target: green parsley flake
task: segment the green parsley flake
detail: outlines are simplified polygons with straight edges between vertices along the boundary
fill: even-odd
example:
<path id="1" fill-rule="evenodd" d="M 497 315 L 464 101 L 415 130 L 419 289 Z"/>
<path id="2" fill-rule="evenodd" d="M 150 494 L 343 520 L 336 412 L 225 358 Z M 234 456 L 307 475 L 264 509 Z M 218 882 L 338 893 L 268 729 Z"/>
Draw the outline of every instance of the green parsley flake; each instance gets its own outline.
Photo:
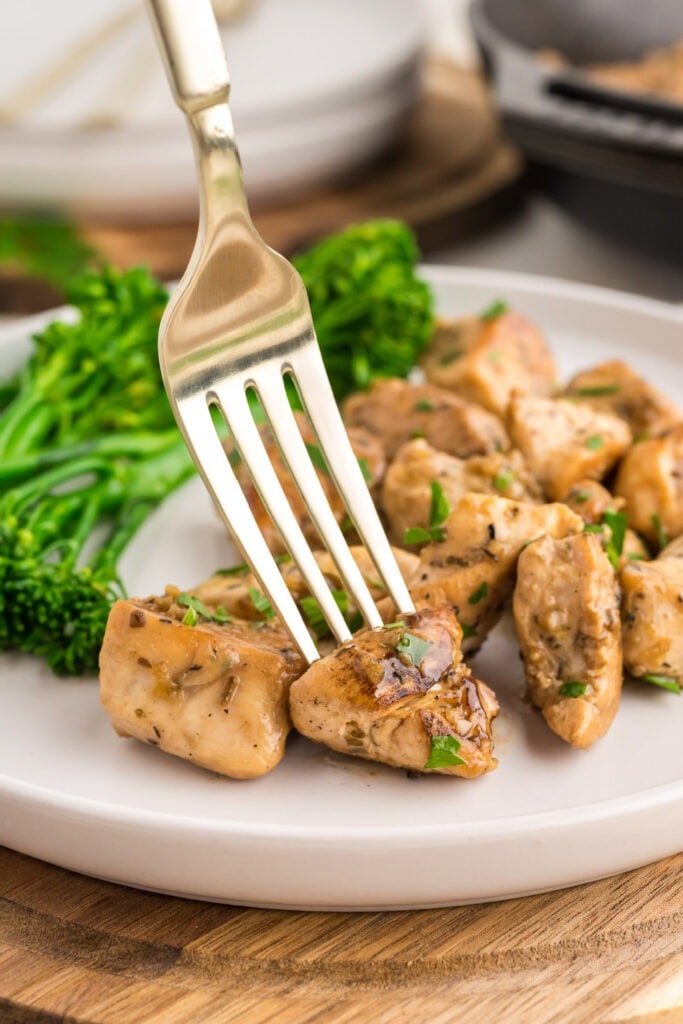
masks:
<path id="1" fill-rule="evenodd" d="M 516 477 L 514 473 L 510 468 L 505 468 L 498 473 L 493 479 L 492 482 L 493 486 L 496 490 L 503 491 L 507 490 Z"/>
<path id="2" fill-rule="evenodd" d="M 417 401 L 414 406 L 414 411 L 419 412 L 429 412 L 434 411 L 436 407 L 432 401 L 426 398 L 422 398 Z"/>
<path id="3" fill-rule="evenodd" d="M 431 532 L 421 527 L 410 527 L 404 532 L 403 543 L 407 545 L 428 543 L 432 540 L 432 536 Z"/>
<path id="4" fill-rule="evenodd" d="M 659 515 L 654 513 L 651 517 L 651 521 L 656 533 L 658 545 L 662 550 L 667 547 L 669 540 L 667 532 L 663 526 Z"/>
<path id="5" fill-rule="evenodd" d="M 472 638 L 477 636 L 477 632 L 475 628 L 466 623 L 461 623 L 461 627 L 462 631 L 463 639 L 467 639 Z"/>
<path id="6" fill-rule="evenodd" d="M 468 604 L 475 605 L 488 596 L 489 590 L 487 582 L 485 581 L 468 597 Z"/>
<path id="7" fill-rule="evenodd" d="M 362 473 L 364 479 L 366 483 L 370 483 L 372 479 L 372 475 L 367 459 L 363 457 L 359 457 L 357 460 Z"/>
<path id="8" fill-rule="evenodd" d="M 424 439 L 425 435 L 423 431 L 416 429 L 411 431 L 410 435 L 410 439 L 413 440 L 420 439 Z"/>
<path id="9" fill-rule="evenodd" d="M 576 502 L 581 504 L 587 502 L 591 497 L 591 493 L 588 491 L 581 491 L 571 496 L 572 500 Z"/>
<path id="10" fill-rule="evenodd" d="M 479 319 L 484 322 L 489 322 L 498 318 L 509 310 L 509 304 L 503 300 L 500 299 L 495 301 L 489 306 L 479 315 Z"/>
<path id="11" fill-rule="evenodd" d="M 640 677 L 642 681 L 657 686 L 670 692 L 681 694 L 681 686 L 677 678 L 655 673 L 644 675 Z"/>
<path id="12" fill-rule="evenodd" d="M 274 617 L 275 612 L 269 600 L 265 595 L 255 588 L 248 588 L 248 595 L 251 600 L 254 607 L 259 613 L 263 615 L 264 620 L 268 621 Z"/>
<path id="13" fill-rule="evenodd" d="M 451 506 L 447 499 L 441 486 L 437 481 L 433 480 L 431 483 L 431 499 L 429 523 L 432 528 L 437 527 L 443 524 L 450 514 L 452 510 Z"/>
<path id="14" fill-rule="evenodd" d="M 190 626 L 196 626 L 198 621 L 198 615 L 196 611 L 193 607 L 188 607 L 188 608 L 182 620 L 183 624 Z"/>
<path id="15" fill-rule="evenodd" d="M 584 525 L 583 530 L 584 533 L 593 533 L 597 534 L 603 532 L 603 528 L 602 524 L 588 523 Z"/>
<path id="16" fill-rule="evenodd" d="M 592 435 L 588 437 L 585 443 L 586 448 L 590 450 L 597 450 L 603 447 L 604 443 L 603 437 L 599 435 Z"/>
<path id="17" fill-rule="evenodd" d="M 577 698 L 583 696 L 586 692 L 587 688 L 587 684 L 576 680 L 571 680 L 562 684 L 559 689 L 559 694 L 564 697 Z"/>
<path id="18" fill-rule="evenodd" d="M 447 366 L 451 364 L 455 361 L 459 359 L 463 354 L 461 350 L 454 349 L 447 353 L 442 356 L 439 360 L 439 366 Z"/>
<path id="19" fill-rule="evenodd" d="M 317 444 L 306 442 L 306 448 L 311 460 L 316 469 L 329 476 L 329 469 L 327 463 L 321 450 Z"/>
<path id="20" fill-rule="evenodd" d="M 431 645 L 429 642 L 411 633 L 406 631 L 400 638 L 397 644 L 397 651 L 408 656 L 415 667 L 419 667 L 422 661 Z"/>
<path id="21" fill-rule="evenodd" d="M 431 737 L 430 755 L 424 767 L 424 771 L 461 765 L 467 763 L 456 754 L 462 745 L 454 736 L 442 735 Z"/>
<path id="22" fill-rule="evenodd" d="M 318 602 L 314 597 L 309 595 L 301 598 L 299 604 L 307 620 L 317 639 L 321 640 L 330 635 L 331 631 Z M 349 594 L 344 590 L 336 590 L 332 589 L 331 594 L 340 611 L 350 625 L 347 618 L 349 611 Z"/>
<path id="23" fill-rule="evenodd" d="M 617 393 L 621 390 L 619 385 L 613 384 L 612 385 L 590 386 L 579 388 L 576 393 L 581 397 L 599 397 L 612 395 Z"/>
<path id="24" fill-rule="evenodd" d="M 177 603 L 182 607 L 186 607 L 188 611 L 183 619 L 183 623 L 192 626 L 196 625 L 200 617 L 207 621 L 222 624 L 228 623 L 233 621 L 233 617 L 228 614 L 224 608 L 220 606 L 212 613 L 201 600 L 195 596 L 183 591 L 176 599 Z"/>
<path id="25" fill-rule="evenodd" d="M 603 521 L 610 527 L 611 535 L 604 546 L 610 562 L 615 569 L 619 569 L 627 527 L 627 517 L 625 513 L 608 510 L 604 513 Z"/>
<path id="26" fill-rule="evenodd" d="M 398 620 L 393 622 L 384 624 L 381 628 L 386 629 L 405 628 L 405 623 L 402 621 Z"/>

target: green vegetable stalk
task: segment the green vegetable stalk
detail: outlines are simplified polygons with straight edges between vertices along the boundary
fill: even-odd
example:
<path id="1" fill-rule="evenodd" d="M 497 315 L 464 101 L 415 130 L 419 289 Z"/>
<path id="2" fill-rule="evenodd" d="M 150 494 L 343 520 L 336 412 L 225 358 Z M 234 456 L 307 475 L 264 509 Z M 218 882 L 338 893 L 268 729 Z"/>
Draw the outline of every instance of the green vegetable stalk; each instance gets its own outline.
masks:
<path id="1" fill-rule="evenodd" d="M 120 272 L 106 268 L 84 272 L 67 287 L 67 298 L 79 311 L 76 323 L 53 322 L 34 338 L 33 354 L 16 378 L 0 383 L 0 651 L 18 650 L 44 657 L 57 675 L 94 672 L 111 602 L 124 593 L 117 564 L 128 543 L 152 511 L 194 471 L 174 422 L 157 367 L 157 332 L 168 294 L 144 268 Z M 337 397 L 368 384 L 374 375 L 405 375 L 415 363 L 432 330 L 432 298 L 426 285 L 415 277 L 416 245 L 410 230 L 397 222 L 379 221 L 352 228 L 317 245 L 296 261 L 308 289 L 322 353 Z M 0 259 L 18 248 L 44 241 L 44 224 L 35 236 L 19 225 L 0 235 Z M 55 236 L 53 250 L 63 244 L 74 266 L 84 256 L 68 233 Z"/>
<path id="2" fill-rule="evenodd" d="M 353 226 L 322 241 L 293 261 L 306 285 L 317 335 L 333 389 L 338 400 L 353 390 L 367 388 L 374 377 L 407 376 L 434 331 L 433 300 L 429 287 L 416 276 L 417 248 L 414 236 L 407 226 L 397 221 L 379 220 Z"/>

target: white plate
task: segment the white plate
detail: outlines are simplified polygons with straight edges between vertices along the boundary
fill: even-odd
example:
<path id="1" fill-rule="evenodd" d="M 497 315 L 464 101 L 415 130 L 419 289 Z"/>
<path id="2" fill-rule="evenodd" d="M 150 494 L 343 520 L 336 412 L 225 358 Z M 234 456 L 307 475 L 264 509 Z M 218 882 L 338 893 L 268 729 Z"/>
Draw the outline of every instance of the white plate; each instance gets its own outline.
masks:
<path id="1" fill-rule="evenodd" d="M 30 5 L 14 5 L 0 43 L 0 116 L 5 107 L 11 110 L 20 89 L 116 15 L 131 9 L 131 21 L 14 122 L 0 124 L 0 193 L 5 204 L 55 206 L 92 218 L 138 215 L 147 220 L 169 215 L 186 216 L 197 207 L 193 153 L 183 117 L 173 104 L 143 5 L 124 0 L 66 0 L 57 7 L 51 0 L 36 0 Z M 249 16 L 222 30 L 232 77 L 231 105 L 250 198 L 268 198 L 339 175 L 381 151 L 395 134 L 416 99 L 424 20 L 421 6 L 410 0 L 258 0 Z"/>
<path id="2" fill-rule="evenodd" d="M 333 754 L 297 738 L 290 743 L 286 759 L 268 778 L 240 783 L 212 775 L 141 744 L 117 739 L 100 707 L 94 682 L 55 680 L 34 660 L 0 657 L 0 843 L 75 870 L 131 885 L 195 898 L 276 907 L 331 909 L 410 908 L 493 900 L 567 886 L 616 873 L 677 852 L 683 847 L 683 706 L 678 697 L 652 687 L 627 684 L 618 717 L 608 736 L 587 753 L 570 750 L 521 699 L 523 684 L 511 625 L 504 622 L 476 660 L 476 671 L 497 689 L 503 710 L 493 729 L 501 765 L 492 775 L 470 782 L 445 778 L 407 779 L 404 773 Z M 623 358 L 679 399 L 683 390 L 683 318 L 664 304 L 588 287 L 498 272 L 429 268 L 441 311 L 452 315 L 480 309 L 502 296 L 537 320 L 548 333 L 563 374 L 608 357 Z M 201 487 L 195 482 L 168 502 L 138 536 L 126 558 L 126 576 L 132 591 L 146 593 L 172 581 L 188 586 L 231 558 L 227 543 Z M 0 336 L 0 354 L 6 370 L 21 357 L 15 329 Z"/>

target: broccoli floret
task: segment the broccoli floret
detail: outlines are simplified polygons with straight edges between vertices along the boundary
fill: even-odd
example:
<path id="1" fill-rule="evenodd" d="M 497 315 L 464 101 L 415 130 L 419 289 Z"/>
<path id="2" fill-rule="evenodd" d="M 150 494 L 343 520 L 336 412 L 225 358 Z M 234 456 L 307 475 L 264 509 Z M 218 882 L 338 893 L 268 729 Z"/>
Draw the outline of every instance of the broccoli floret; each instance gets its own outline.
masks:
<path id="1" fill-rule="evenodd" d="M 322 241 L 293 261 L 303 278 L 308 294 L 319 343 L 335 395 L 339 400 L 352 390 L 366 388 L 375 376 L 407 376 L 434 331 L 433 299 L 429 288 L 415 273 L 418 251 L 414 236 L 407 226 L 397 221 L 377 220 L 351 227 Z"/>

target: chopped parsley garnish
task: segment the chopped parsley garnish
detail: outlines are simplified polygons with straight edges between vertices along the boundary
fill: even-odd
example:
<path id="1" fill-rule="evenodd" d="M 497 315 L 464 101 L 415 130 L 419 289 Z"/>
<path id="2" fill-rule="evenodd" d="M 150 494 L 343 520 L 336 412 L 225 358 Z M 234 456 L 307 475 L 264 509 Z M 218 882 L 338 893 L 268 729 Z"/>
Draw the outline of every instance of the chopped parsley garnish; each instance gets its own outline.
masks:
<path id="1" fill-rule="evenodd" d="M 477 632 L 475 628 L 466 623 L 461 623 L 462 634 L 464 639 L 472 638 L 477 636 Z"/>
<path id="2" fill-rule="evenodd" d="M 426 398 L 421 398 L 415 403 L 414 407 L 414 411 L 419 412 L 429 412 L 434 411 L 436 407 L 432 401 Z"/>
<path id="3" fill-rule="evenodd" d="M 410 435 L 410 439 L 413 440 L 420 439 L 424 439 L 425 435 L 423 431 L 416 429 L 411 431 Z"/>
<path id="4" fill-rule="evenodd" d="M 323 453 L 317 444 L 306 442 L 306 448 L 310 458 L 315 468 L 327 475 L 329 475 L 329 469 Z"/>
<path id="5" fill-rule="evenodd" d="M 214 575 L 217 575 L 225 577 L 231 577 L 243 575 L 249 572 L 249 567 L 246 563 L 242 563 L 232 567 L 218 569 L 214 571 Z"/>
<path id="6" fill-rule="evenodd" d="M 485 581 L 468 597 L 468 604 L 475 605 L 488 596 L 489 590 L 487 582 Z"/>
<path id="7" fill-rule="evenodd" d="M 610 385 L 588 386 L 577 389 L 577 394 L 581 397 L 598 397 L 612 395 L 617 393 L 621 390 L 619 385 L 614 384 Z"/>
<path id="8" fill-rule="evenodd" d="M 366 483 L 370 483 L 372 479 L 372 475 L 367 459 L 363 457 L 359 457 L 357 460 L 362 473 L 364 479 Z"/>
<path id="9" fill-rule="evenodd" d="M 405 623 L 401 620 L 388 623 L 384 624 L 382 628 L 384 629 L 405 628 Z"/>
<path id="10" fill-rule="evenodd" d="M 429 642 L 407 631 L 399 638 L 396 648 L 398 652 L 407 655 L 415 667 L 419 666 L 431 645 Z"/>
<path id="11" fill-rule="evenodd" d="M 603 533 L 603 528 L 602 524 L 590 523 L 584 524 L 583 531 L 585 533 Z"/>
<path id="12" fill-rule="evenodd" d="M 655 673 L 642 675 L 641 680 L 643 681 L 674 693 L 681 694 L 681 686 L 676 677 L 669 676 Z"/>
<path id="13" fill-rule="evenodd" d="M 451 506 L 446 497 L 440 484 L 436 481 L 431 481 L 431 499 L 429 523 L 432 528 L 437 527 L 444 523 L 450 514 L 452 510 Z"/>
<path id="14" fill-rule="evenodd" d="M 451 364 L 462 356 L 462 351 L 457 349 L 453 349 L 442 356 L 439 360 L 439 365 L 443 366 L 447 366 Z"/>
<path id="15" fill-rule="evenodd" d="M 619 569 L 627 527 L 627 517 L 625 513 L 608 510 L 604 513 L 603 520 L 610 528 L 611 534 L 610 538 L 605 542 L 605 549 L 610 562 L 615 569 Z"/>
<path id="16" fill-rule="evenodd" d="M 429 520 L 429 530 L 422 527 L 411 527 L 405 530 L 403 544 L 418 544 L 432 542 L 440 542 L 444 540 L 446 535 L 442 525 L 451 513 L 452 508 L 446 497 L 440 484 L 436 481 L 431 481 L 431 496 Z"/>
<path id="17" fill-rule="evenodd" d="M 585 446 L 590 450 L 597 450 L 603 447 L 604 443 L 603 437 L 599 435 L 592 435 L 586 439 Z"/>
<path id="18" fill-rule="evenodd" d="M 186 612 L 182 620 L 183 624 L 190 626 L 194 626 L 197 625 L 198 619 L 198 615 L 194 608 L 189 607 Z"/>
<path id="19" fill-rule="evenodd" d="M 667 533 L 661 522 L 660 516 L 654 513 L 651 517 L 651 521 L 656 533 L 658 545 L 659 545 L 660 549 L 664 549 L 669 544 L 669 538 Z"/>
<path id="20" fill-rule="evenodd" d="M 576 493 L 571 496 L 572 500 L 576 502 L 581 504 L 587 502 L 591 497 L 591 492 L 583 490 Z"/>
<path id="21" fill-rule="evenodd" d="M 629 561 L 644 561 L 648 559 L 644 554 L 637 552 L 630 552 L 627 557 Z"/>
<path id="22" fill-rule="evenodd" d="M 587 688 L 587 684 L 576 680 L 571 680 L 562 684 L 559 689 L 560 695 L 572 698 L 577 698 L 583 696 L 586 692 Z"/>
<path id="23" fill-rule="evenodd" d="M 222 624 L 228 623 L 233 621 L 233 617 L 228 614 L 222 606 L 218 606 L 214 612 L 211 612 L 201 600 L 195 596 L 185 592 L 179 595 L 176 599 L 178 604 L 188 609 L 182 621 L 184 624 L 193 626 L 197 624 L 199 617 L 207 621 Z"/>
<path id="24" fill-rule="evenodd" d="M 509 310 L 509 304 L 503 300 L 500 299 L 493 302 L 479 315 L 479 319 L 484 322 L 489 322 L 498 318 Z"/>
<path id="25" fill-rule="evenodd" d="M 492 483 L 495 489 L 501 491 L 507 490 L 515 478 L 514 472 L 508 468 L 502 470 L 493 478 Z"/>
<path id="26" fill-rule="evenodd" d="M 403 539 L 403 543 L 407 545 L 427 543 L 432 540 L 432 535 L 430 531 L 421 527 L 410 527 L 405 530 Z"/>
<path id="27" fill-rule="evenodd" d="M 466 762 L 456 754 L 462 744 L 455 737 L 446 735 L 431 737 L 430 755 L 424 767 L 424 770 L 430 770 L 447 767 L 451 767 L 465 764 Z"/>
<path id="28" fill-rule="evenodd" d="M 326 638 L 331 632 L 328 624 L 317 600 L 313 596 L 309 595 L 302 598 L 299 603 L 308 623 L 318 640 Z M 338 590 L 332 589 L 331 593 L 334 600 L 351 629 L 351 625 L 347 618 L 349 611 L 349 594 L 344 590 Z"/>
<path id="29" fill-rule="evenodd" d="M 255 588 L 248 588 L 248 594 L 254 607 L 263 617 L 266 621 L 274 618 L 275 612 L 269 600 L 265 595 Z"/>

